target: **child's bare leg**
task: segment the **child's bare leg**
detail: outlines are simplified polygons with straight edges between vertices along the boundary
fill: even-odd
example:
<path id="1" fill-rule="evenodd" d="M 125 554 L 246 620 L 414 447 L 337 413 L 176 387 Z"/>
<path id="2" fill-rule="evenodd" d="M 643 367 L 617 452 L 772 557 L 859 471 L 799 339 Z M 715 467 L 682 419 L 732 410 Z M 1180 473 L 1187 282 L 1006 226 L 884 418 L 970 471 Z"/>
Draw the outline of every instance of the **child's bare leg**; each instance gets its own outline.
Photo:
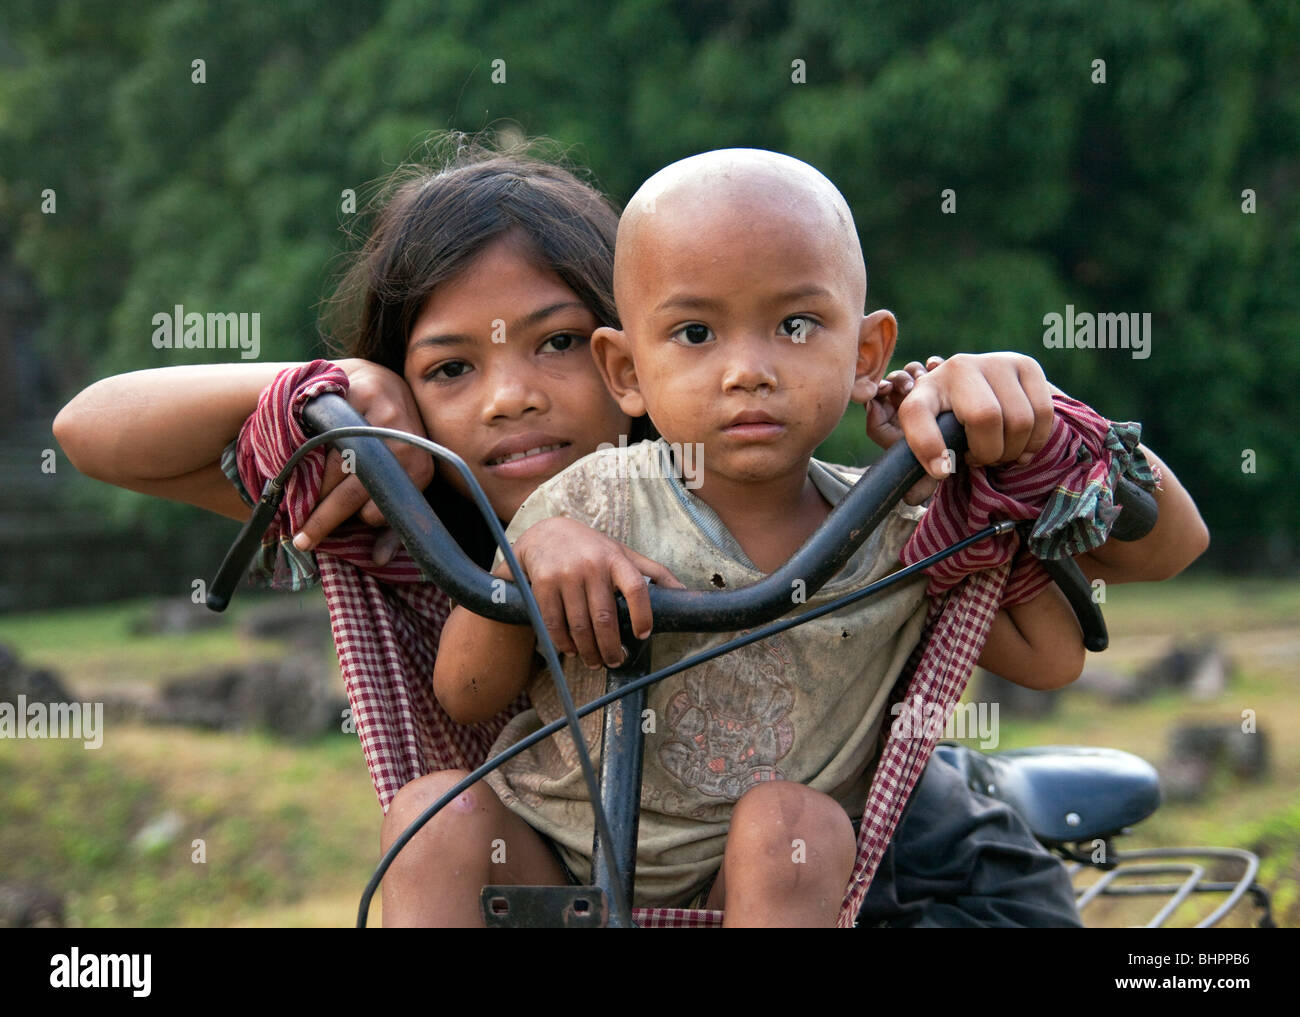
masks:
<path id="1" fill-rule="evenodd" d="M 856 840 L 849 816 L 831 797 L 798 783 L 778 781 L 757 785 L 741 797 L 735 807 L 725 849 L 724 864 L 709 895 L 708 908 L 723 908 L 725 927 L 833 927 L 836 921 L 856 856 Z"/>
<path id="2" fill-rule="evenodd" d="M 482 927 L 480 896 L 483 885 L 494 884 L 564 885 L 567 881 L 554 855 L 539 834 L 503 805 L 489 786 L 480 781 L 443 808 L 399 853 L 382 884 L 383 920 L 384 927 Z M 411 822 L 469 772 L 450 769 L 421 777 L 403 787 L 391 802 L 381 830 L 381 850 L 386 852 Z"/>

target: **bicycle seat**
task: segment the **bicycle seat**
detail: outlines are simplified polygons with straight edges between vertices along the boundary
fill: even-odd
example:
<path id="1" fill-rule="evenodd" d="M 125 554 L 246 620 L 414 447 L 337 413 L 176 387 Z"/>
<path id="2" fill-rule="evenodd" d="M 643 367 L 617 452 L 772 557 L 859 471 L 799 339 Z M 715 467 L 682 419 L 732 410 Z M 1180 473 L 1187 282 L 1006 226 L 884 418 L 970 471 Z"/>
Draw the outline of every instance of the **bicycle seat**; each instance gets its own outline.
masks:
<path id="1" fill-rule="evenodd" d="M 972 790 L 999 799 L 1017 811 L 1040 842 L 1061 844 L 1109 837 L 1151 815 L 1159 806 L 1161 797 L 1157 772 L 1149 763 L 1129 753 L 1105 748 L 1051 746 L 983 753 L 953 743 L 939 743 L 935 753 L 960 771 Z"/>

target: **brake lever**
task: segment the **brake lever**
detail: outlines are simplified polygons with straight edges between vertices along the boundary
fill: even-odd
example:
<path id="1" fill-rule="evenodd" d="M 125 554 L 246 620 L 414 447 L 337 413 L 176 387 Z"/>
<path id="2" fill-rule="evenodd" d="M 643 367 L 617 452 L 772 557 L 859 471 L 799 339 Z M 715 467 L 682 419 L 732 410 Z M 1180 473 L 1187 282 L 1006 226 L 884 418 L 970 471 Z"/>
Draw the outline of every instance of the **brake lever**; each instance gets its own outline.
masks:
<path id="1" fill-rule="evenodd" d="M 1108 631 L 1100 606 L 1093 598 L 1092 586 L 1074 559 L 1068 556 L 1061 559 L 1037 559 L 1068 601 L 1082 630 L 1085 649 L 1092 652 L 1103 652 L 1108 646 Z M 1025 546 L 1035 521 L 1029 520 L 1018 525 L 1017 529 Z"/>
<path id="2" fill-rule="evenodd" d="M 1092 652 L 1101 652 L 1108 647 L 1108 633 L 1105 621 L 1091 584 L 1073 558 L 1068 556 L 1060 559 L 1037 559 L 1067 599 L 1083 631 L 1085 648 Z M 1154 526 L 1158 515 L 1158 508 L 1152 495 L 1121 475 L 1115 489 L 1114 500 L 1122 511 L 1111 527 L 1110 536 L 1121 541 L 1130 542 L 1146 536 Z M 1024 546 L 1028 547 L 1029 535 L 1037 520 L 1027 520 L 1016 525 Z"/>
<path id="3" fill-rule="evenodd" d="M 224 612 L 238 584 L 248 570 L 261 546 L 261 539 L 275 515 L 283 498 L 284 490 L 271 479 L 266 482 L 262 495 L 249 518 L 242 527 L 233 544 L 224 557 L 208 589 L 206 606 L 215 612 Z"/>

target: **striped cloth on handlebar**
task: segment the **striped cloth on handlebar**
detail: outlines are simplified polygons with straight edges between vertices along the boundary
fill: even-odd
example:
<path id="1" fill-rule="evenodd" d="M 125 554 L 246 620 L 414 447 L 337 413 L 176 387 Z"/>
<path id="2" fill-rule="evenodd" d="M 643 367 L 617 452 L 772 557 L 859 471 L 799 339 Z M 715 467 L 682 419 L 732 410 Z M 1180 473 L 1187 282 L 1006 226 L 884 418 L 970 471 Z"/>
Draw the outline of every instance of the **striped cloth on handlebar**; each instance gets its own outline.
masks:
<path id="1" fill-rule="evenodd" d="M 1028 601 L 1051 581 L 1034 558 L 1079 554 L 1103 544 L 1116 513 L 1112 491 L 1121 472 L 1150 490 L 1158 481 L 1138 449 L 1139 424 L 1111 424 L 1081 402 L 1056 395 L 1054 429 L 1045 447 L 1025 466 L 962 470 L 942 483 L 902 555 L 913 563 L 998 519 L 1038 519 L 1026 550 L 1015 533 L 976 545 L 929 569 L 931 603 L 924 632 L 897 684 L 894 701 L 921 699 L 948 713 L 958 703 L 1000 604 Z M 522 696 L 489 722 L 466 726 L 451 721 L 431 693 L 435 651 L 451 604 L 447 595 L 427 581 L 404 547 L 383 567 L 370 557 L 378 532 L 356 520 L 341 527 L 306 555 L 290 543 L 316 504 L 325 471 L 326 449 L 312 451 L 288 481 L 283 501 L 254 570 L 277 587 L 298 589 L 320 578 L 353 717 L 380 804 L 385 810 L 399 789 L 420 776 L 442 769 L 473 769 L 482 763 L 505 723 L 527 704 Z M 246 498 L 274 476 L 307 436 L 298 414 L 307 401 L 325 392 L 347 395 L 346 372 L 324 360 L 282 372 L 264 392 L 222 465 Z M 852 927 L 871 880 L 908 799 L 938 740 L 927 724 L 921 736 L 886 735 L 861 824 L 855 865 L 838 922 Z M 676 908 L 636 909 L 633 918 L 644 927 L 717 926 L 722 912 Z"/>
<path id="2" fill-rule="evenodd" d="M 980 542 L 927 569 L 930 579 L 928 591 L 933 597 L 947 592 L 969 574 L 1010 562 L 1012 566 L 1001 603 L 1018 604 L 1032 600 L 1052 582 L 1038 559 L 1059 559 L 1088 552 L 1104 544 L 1120 510 L 1112 495 L 1121 474 L 1149 491 L 1158 484 L 1158 477 L 1137 447 L 1142 429 L 1138 423 L 1111 423 L 1081 402 L 1062 395 L 1053 396 L 1055 419 L 1050 438 L 1028 464 L 962 471 L 939 486 L 927 511 L 926 524 L 918 527 L 902 553 L 904 563 L 914 563 L 999 520 L 1037 520 L 1025 549 L 1015 531 Z"/>

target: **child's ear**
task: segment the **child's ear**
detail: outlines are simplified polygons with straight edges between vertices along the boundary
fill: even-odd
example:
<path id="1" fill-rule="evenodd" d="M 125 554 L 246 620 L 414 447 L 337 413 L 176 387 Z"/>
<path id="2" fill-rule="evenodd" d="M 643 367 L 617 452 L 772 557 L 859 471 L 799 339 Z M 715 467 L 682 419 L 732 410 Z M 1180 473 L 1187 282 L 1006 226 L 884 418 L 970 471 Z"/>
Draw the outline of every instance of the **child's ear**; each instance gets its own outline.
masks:
<path id="1" fill-rule="evenodd" d="M 880 381 L 883 377 L 895 347 L 898 328 L 895 316 L 889 310 L 881 309 L 863 317 L 860 327 L 858 341 L 858 354 L 852 398 L 856 402 L 865 403 L 874 398 Z"/>
<path id="2" fill-rule="evenodd" d="M 609 327 L 599 327 L 593 334 L 591 340 L 591 352 L 601 376 L 608 390 L 626 415 L 633 418 L 645 415 L 647 411 L 644 400 L 640 393 L 630 341 L 625 332 Z"/>

